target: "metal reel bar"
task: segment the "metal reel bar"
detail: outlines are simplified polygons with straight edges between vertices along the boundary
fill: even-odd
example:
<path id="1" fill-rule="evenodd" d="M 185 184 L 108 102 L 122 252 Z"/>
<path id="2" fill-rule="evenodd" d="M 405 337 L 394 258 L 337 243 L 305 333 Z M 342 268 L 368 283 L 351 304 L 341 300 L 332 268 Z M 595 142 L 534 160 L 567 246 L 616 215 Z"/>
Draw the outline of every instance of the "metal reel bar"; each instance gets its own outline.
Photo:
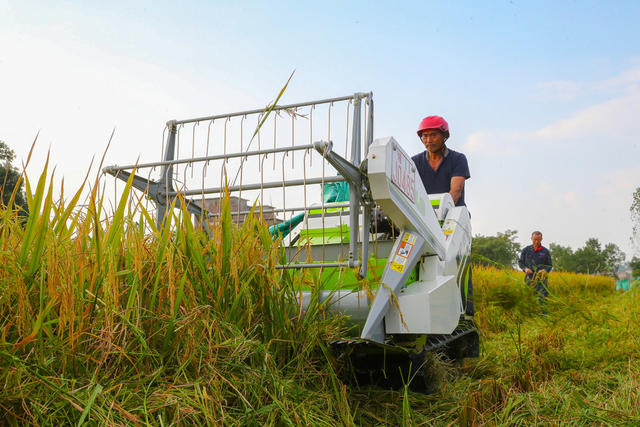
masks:
<path id="1" fill-rule="evenodd" d="M 249 202 L 259 191 L 256 202 L 270 214 L 262 218 L 266 221 L 283 221 L 275 216 L 278 212 L 290 218 L 297 212 L 304 213 L 310 210 L 309 203 L 320 202 L 324 211 L 325 200 L 315 195 L 319 184 L 323 195 L 325 185 L 345 181 L 343 176 L 331 176 L 333 168 L 325 170 L 326 159 L 313 143 L 315 138 L 331 141 L 332 133 L 345 135 L 345 141 L 338 141 L 338 145 L 351 154 L 349 161 L 355 168 L 360 165 L 362 153 L 366 154 L 373 135 L 373 105 L 372 94 L 359 92 L 352 95 L 217 115 L 169 121 L 163 131 L 163 156 L 161 161 L 106 167 L 102 171 L 125 180 L 131 175 L 124 171 L 160 168 L 160 178 L 154 181 L 150 177 L 134 176 L 134 187 L 146 193 L 157 206 L 156 222 L 161 223 L 175 198 L 181 195 L 190 213 L 202 220 L 218 216 L 209 206 L 209 200 L 220 200 L 204 196 L 228 191 L 238 199 L 237 207 L 231 207 L 236 219 L 244 217 L 240 214 L 248 210 L 239 202 L 245 200 Z M 368 223 L 368 206 L 360 206 L 361 190 L 352 187 L 349 196 L 349 242 L 348 261 L 324 259 L 324 249 L 321 262 L 299 264 L 300 268 L 362 266 L 361 274 L 366 275 L 366 262 L 361 264 L 361 259 L 368 254 L 368 236 L 361 242 L 359 222 Z M 270 166 L 282 163 L 281 178 L 273 181 Z M 247 119 L 256 119 L 256 130 L 251 134 L 245 130 Z M 194 175 L 194 163 L 203 163 L 200 183 Z M 269 129 L 273 129 L 273 144 L 265 144 L 264 135 Z M 295 162 L 293 155 L 297 151 L 303 151 L 302 162 Z M 302 178 L 295 176 L 296 165 L 304 167 Z M 180 147 L 181 132 L 188 132 L 183 137 L 191 142 Z M 287 113 L 291 121 L 289 127 L 279 113 Z M 206 173 L 210 164 L 221 172 L 210 174 Z M 295 120 L 307 120 L 308 126 L 295 125 Z M 322 156 L 322 161 L 314 165 L 313 154 Z M 286 157 L 291 157 L 291 168 L 285 168 Z M 344 103 L 346 109 L 334 108 L 334 103 Z M 336 117 L 337 110 L 346 113 L 346 117 Z M 205 185 L 219 178 L 219 185 Z M 299 191 L 294 187 L 302 187 L 303 194 L 295 198 Z M 297 268 L 292 265 L 282 265 L 280 269 Z M 257 142 L 257 149 L 251 150 L 252 142 Z M 363 107 L 365 114 L 364 125 L 361 121 Z M 305 139 L 306 132 L 307 144 L 295 144 Z M 207 137 L 200 145 L 200 134 Z M 227 182 L 227 170 L 233 179 Z M 198 126 L 204 120 L 209 126 Z M 276 160 L 276 155 L 281 155 L 282 162 Z M 322 227 L 324 231 L 324 213 L 322 213 Z M 279 197 L 273 191 L 281 189 Z M 274 156 L 266 164 L 267 156 Z M 272 115 L 267 122 L 266 114 Z M 293 203 L 294 209 L 286 205 Z M 181 204 L 178 198 L 176 208 Z M 327 114 L 317 114 L 321 110 Z"/>

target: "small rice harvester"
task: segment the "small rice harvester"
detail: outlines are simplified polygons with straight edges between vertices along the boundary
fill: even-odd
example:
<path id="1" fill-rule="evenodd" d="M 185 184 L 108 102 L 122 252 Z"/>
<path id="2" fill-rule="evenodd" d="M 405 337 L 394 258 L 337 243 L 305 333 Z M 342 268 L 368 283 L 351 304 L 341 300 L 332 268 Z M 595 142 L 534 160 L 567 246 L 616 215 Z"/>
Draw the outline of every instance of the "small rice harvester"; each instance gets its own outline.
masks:
<path id="1" fill-rule="evenodd" d="M 471 238 L 470 214 L 465 206 L 455 207 L 450 194 L 427 194 L 411 157 L 393 137 L 374 138 L 373 94 L 360 92 L 347 96 L 167 122 L 162 139 L 162 161 L 105 167 L 103 171 L 127 182 L 132 170 L 149 172 L 147 177 L 135 174 L 132 187 L 144 192 L 156 206 L 156 221 L 161 222 L 172 204 L 186 203 L 188 211 L 206 227 L 209 219 L 219 214 L 221 194 L 230 192 L 234 222 L 242 222 L 253 204 L 258 207 L 274 238 L 281 238 L 287 261 L 277 266 L 285 275 L 307 270 L 316 273 L 322 290 L 316 293 L 326 311 L 343 316 L 350 327 L 346 336 L 331 344 L 336 356 L 347 361 L 356 381 L 394 387 L 410 381 L 413 389 L 429 389 L 428 379 L 420 380 L 427 356 L 434 351 L 455 360 L 479 355 L 479 337 L 472 316 L 465 315 L 465 307 L 473 303 L 469 287 Z M 313 290 L 300 288 L 300 302 L 304 309 L 315 295 Z M 159 178 L 150 178 L 158 170 Z"/>

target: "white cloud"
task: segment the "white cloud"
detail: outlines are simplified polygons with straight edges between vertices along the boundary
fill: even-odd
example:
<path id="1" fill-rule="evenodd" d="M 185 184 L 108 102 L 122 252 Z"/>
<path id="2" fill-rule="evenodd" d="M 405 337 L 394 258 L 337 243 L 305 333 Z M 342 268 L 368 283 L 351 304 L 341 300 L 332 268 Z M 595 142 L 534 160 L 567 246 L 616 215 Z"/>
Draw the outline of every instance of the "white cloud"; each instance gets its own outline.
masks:
<path id="1" fill-rule="evenodd" d="M 521 243 L 526 244 L 528 231 L 537 228 L 543 230 L 546 240 L 577 248 L 582 246 L 587 238 L 596 237 L 603 243 L 614 242 L 631 257 L 633 250 L 630 244 L 631 224 L 629 213 L 632 192 L 640 185 L 640 166 L 620 168 L 619 163 L 629 165 L 629 157 L 638 152 L 640 144 L 640 90 L 634 86 L 640 84 L 640 67 L 635 67 L 608 79 L 588 85 L 569 82 L 548 82 L 544 87 L 567 92 L 582 90 L 600 90 L 609 95 L 609 99 L 578 110 L 566 117 L 533 130 L 511 131 L 482 129 L 469 135 L 465 149 L 480 154 L 485 154 L 483 186 L 469 193 L 476 232 L 487 235 L 509 228 L 519 230 Z M 526 161 L 528 150 L 547 154 L 557 147 L 571 147 L 571 155 L 581 152 L 579 158 L 601 166 L 597 168 L 577 164 L 574 156 L 568 157 L 555 168 L 547 167 L 543 175 L 530 182 L 522 168 L 535 167 Z M 507 147 L 522 155 L 506 162 L 504 153 L 500 149 Z M 485 199 L 494 201 L 497 190 L 504 198 L 504 203 L 499 210 Z"/>
<path id="2" fill-rule="evenodd" d="M 494 157 L 508 157 L 520 154 L 520 150 L 516 143 L 521 139 L 522 135 L 520 132 L 498 132 L 492 133 L 490 132 L 481 131 L 473 133 L 467 137 L 467 142 L 462 146 L 465 153 L 482 155 Z"/>
<path id="3" fill-rule="evenodd" d="M 609 137 L 618 137 L 639 134 L 640 128 L 640 91 L 634 92 L 584 109 L 567 118 L 548 125 L 534 132 L 531 136 L 548 140 L 563 140 L 605 135 Z"/>
<path id="4" fill-rule="evenodd" d="M 140 161 L 154 161 L 160 159 L 164 124 L 167 120 L 197 116 L 209 111 L 213 98 L 221 106 L 238 99 L 254 99 L 250 96 L 241 96 L 234 85 L 221 81 L 203 83 L 202 75 L 180 68 L 179 64 L 168 66 L 80 46 L 66 45 L 0 28 L 0 95 L 5 102 L 0 102 L 0 137 L 16 151 L 18 165 L 26 158 L 35 134 L 41 132 L 28 171 L 28 175 L 41 173 L 47 152 L 46 147 L 51 147 L 51 164 L 58 167 L 58 176 L 64 176 L 66 188 L 76 189 L 83 180 L 93 156 L 96 169 L 114 126 L 116 131 L 104 165 L 134 163 L 140 155 Z"/>
<path id="5" fill-rule="evenodd" d="M 636 86 L 640 81 L 640 66 L 639 66 L 626 70 L 614 77 L 606 80 L 600 83 L 595 84 L 594 86 L 599 89 L 612 89 L 622 87 L 627 89 L 632 88 L 636 88 Z"/>
<path id="6" fill-rule="evenodd" d="M 620 199 L 626 199 L 627 204 L 631 204 L 631 195 L 633 191 L 640 186 L 640 166 L 618 169 L 604 174 L 601 179 L 602 185 L 596 188 L 596 195 L 603 197 L 617 197 Z"/>
<path id="7" fill-rule="evenodd" d="M 563 203 L 572 208 L 577 208 L 579 204 L 579 197 L 576 191 L 568 191 L 561 196 L 561 199 Z"/>
<path id="8" fill-rule="evenodd" d="M 626 143 L 632 138 L 639 142 L 640 128 L 640 90 L 635 91 L 583 109 L 564 119 L 551 123 L 533 131 L 495 131 L 479 130 L 469 135 L 464 146 L 466 152 L 494 157 L 504 157 L 517 155 L 530 149 L 526 144 L 543 141 L 554 143 L 560 142 L 565 143 L 572 141 L 593 141 L 595 136 L 599 139 L 606 137 L 610 144 L 620 140 Z"/>
<path id="9" fill-rule="evenodd" d="M 565 101 L 572 100 L 578 96 L 591 93 L 597 93 L 624 90 L 622 91 L 636 90 L 640 84 L 640 66 L 636 66 L 624 71 L 617 75 L 601 81 L 591 82 L 583 82 L 571 80 L 556 80 L 539 83 L 536 86 L 540 94 Z M 635 63 L 635 61 L 630 62 Z"/>
<path id="10" fill-rule="evenodd" d="M 480 131 L 481 132 L 476 132 L 472 134 L 467 138 L 467 142 L 463 145 L 466 152 L 472 153 L 481 152 L 487 149 L 489 133 Z"/>
<path id="11" fill-rule="evenodd" d="M 640 131 L 640 90 L 628 89 L 625 94 L 594 105 L 589 106 L 578 111 L 566 118 L 553 122 L 533 131 L 497 131 L 480 130 L 470 134 L 464 146 L 466 152 L 493 157 L 505 157 L 517 155 L 530 149 L 526 144 L 536 141 L 545 141 L 550 143 L 593 140 L 595 136 L 599 139 L 605 137 L 610 141 L 620 140 L 628 142 L 630 138 L 638 138 Z M 622 74 L 615 79 L 620 82 L 632 82 L 637 76 L 640 80 L 640 68 Z"/>

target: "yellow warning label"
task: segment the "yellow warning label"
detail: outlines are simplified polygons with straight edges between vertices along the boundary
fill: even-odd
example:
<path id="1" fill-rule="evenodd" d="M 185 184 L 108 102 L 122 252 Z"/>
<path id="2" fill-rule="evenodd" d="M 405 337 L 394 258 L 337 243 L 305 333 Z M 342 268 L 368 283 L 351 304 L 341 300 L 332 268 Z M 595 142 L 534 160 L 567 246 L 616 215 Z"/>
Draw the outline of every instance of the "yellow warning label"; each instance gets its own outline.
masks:
<path id="1" fill-rule="evenodd" d="M 405 266 L 407 262 L 407 258 L 403 257 L 400 255 L 396 255 L 395 259 L 394 257 L 394 262 L 399 264 L 403 266 Z"/>
<path id="2" fill-rule="evenodd" d="M 405 267 L 399 264 L 394 262 L 391 266 L 391 269 L 401 273 L 403 273 Z"/>
<path id="3" fill-rule="evenodd" d="M 454 228 L 446 228 L 448 229 L 444 229 L 443 232 L 445 236 L 445 240 L 448 240 L 449 238 L 452 234 L 454 230 Z"/>
<path id="4" fill-rule="evenodd" d="M 411 233 L 405 233 L 401 242 L 398 248 L 394 257 L 390 268 L 395 271 L 403 273 L 409 257 L 413 249 L 416 239 L 416 235 L 412 235 Z"/>

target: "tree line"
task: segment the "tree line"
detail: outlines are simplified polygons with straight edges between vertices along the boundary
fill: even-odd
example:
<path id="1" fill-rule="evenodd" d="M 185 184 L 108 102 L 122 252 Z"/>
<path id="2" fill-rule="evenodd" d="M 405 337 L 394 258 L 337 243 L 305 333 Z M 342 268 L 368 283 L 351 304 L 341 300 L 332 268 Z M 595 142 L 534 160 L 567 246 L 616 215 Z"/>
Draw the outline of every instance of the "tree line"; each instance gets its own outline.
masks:
<path id="1" fill-rule="evenodd" d="M 632 201 L 630 209 L 632 224 L 632 236 L 631 240 L 634 245 L 637 253 L 640 246 L 640 187 L 637 187 L 632 196 Z M 629 267 L 631 268 L 633 277 L 640 277 L 640 257 L 634 255 L 629 263 Z"/>
<path id="2" fill-rule="evenodd" d="M 614 242 L 603 245 L 597 238 L 589 238 L 582 247 L 575 250 L 568 246 L 552 243 L 548 246 L 551 253 L 554 270 L 590 274 L 614 274 L 627 257 Z M 514 230 L 507 230 L 503 232 L 499 232 L 494 236 L 488 236 L 478 235 L 474 236 L 472 248 L 472 262 L 477 265 L 489 265 L 512 268 L 516 266 L 522 248 L 515 240 L 518 233 Z"/>
<path id="3" fill-rule="evenodd" d="M 555 243 L 549 244 L 554 270 L 592 274 L 612 274 L 616 273 L 620 265 L 625 262 L 626 256 L 616 244 L 608 243 L 604 245 L 596 238 L 588 238 L 583 247 L 574 250 L 570 247 Z M 494 236 L 476 235 L 473 240 L 472 251 L 472 262 L 477 265 L 490 265 L 508 267 L 515 267 L 521 250 L 520 246 L 515 240 L 518 231 L 512 230 L 507 230 L 503 232 L 499 232 Z M 630 213 L 632 222 L 632 230 L 631 241 L 634 247 L 634 252 L 640 253 L 640 186 L 631 195 Z M 633 277 L 640 277 L 640 257 L 635 254 L 627 264 L 632 271 Z"/>
<path id="4" fill-rule="evenodd" d="M 1 200 L 2 206 L 7 206 L 11 203 L 12 207 L 18 211 L 18 215 L 24 218 L 28 217 L 28 206 L 24 190 L 24 181 L 20 179 L 22 175 L 12 163 L 15 158 L 15 153 L 7 144 L 0 140 L 0 184 Z"/>

